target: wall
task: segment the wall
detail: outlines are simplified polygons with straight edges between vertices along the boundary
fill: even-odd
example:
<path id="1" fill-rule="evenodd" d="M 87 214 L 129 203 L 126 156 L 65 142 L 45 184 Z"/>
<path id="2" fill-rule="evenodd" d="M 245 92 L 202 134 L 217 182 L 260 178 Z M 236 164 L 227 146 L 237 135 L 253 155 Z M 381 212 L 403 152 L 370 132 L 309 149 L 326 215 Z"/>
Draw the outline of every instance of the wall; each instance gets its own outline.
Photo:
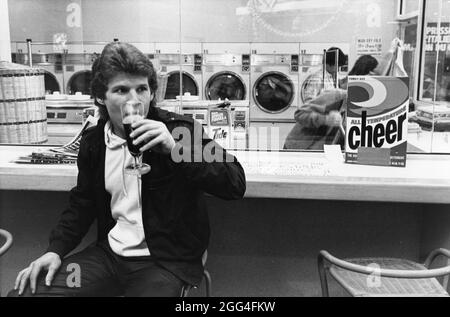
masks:
<path id="1" fill-rule="evenodd" d="M 8 11 L 8 0 L 0 0 L 0 61 L 6 61 L 11 62 L 10 34 L 9 22 Z"/>
<path id="2" fill-rule="evenodd" d="M 435 206 L 428 207 L 418 204 L 406 204 L 355 202 L 254 199 L 229 202 L 210 197 L 207 201 L 212 231 L 208 256 L 207 266 L 213 278 L 213 296 L 320 296 L 320 288 L 315 259 L 320 249 L 325 249 L 339 257 L 378 256 L 389 256 L 404 257 L 414 260 L 420 259 L 434 247 L 450 247 L 448 228 L 450 221 L 448 216 L 443 217 L 444 206 L 439 214 L 433 212 Z M 68 194 L 57 192 L 0 191 L 0 226 L 12 232 L 15 239 L 13 246 L 0 260 L 0 290 L 3 296 L 12 287 L 17 273 L 45 250 L 50 229 L 54 226 L 62 209 L 67 205 Z M 332 295 L 341 296 L 345 294 L 333 283 L 330 289 Z M 91 230 L 82 247 L 94 240 L 96 230 Z M 203 289 L 193 291 L 192 296 L 203 296 Z"/>
<path id="3" fill-rule="evenodd" d="M 54 33 L 67 33 L 68 40 L 101 41 L 109 41 L 115 38 L 132 42 L 163 42 L 167 41 L 204 42 L 345 42 L 353 45 L 358 37 L 381 37 L 383 41 L 383 49 L 387 50 L 392 39 L 396 34 L 396 24 L 392 23 L 395 15 L 396 1 L 388 0 L 342 0 L 343 6 L 329 9 L 300 11 L 296 10 L 277 13 L 249 15 L 236 15 L 236 9 L 245 7 L 249 1 L 245 0 L 156 0 L 149 1 L 143 0 L 91 0 L 87 1 L 77 0 L 72 1 L 66 0 L 55 1 L 49 0 L 10 0 L 11 41 L 22 41 L 29 37 L 36 41 L 52 41 Z M 66 8 L 71 2 L 81 6 L 81 27 L 68 27 L 67 16 L 73 16 L 73 12 L 66 12 Z M 281 5 L 294 1 L 279 0 L 274 3 Z M 333 0 L 329 3 L 340 3 Z M 357 53 L 353 50 L 351 56 Z"/>

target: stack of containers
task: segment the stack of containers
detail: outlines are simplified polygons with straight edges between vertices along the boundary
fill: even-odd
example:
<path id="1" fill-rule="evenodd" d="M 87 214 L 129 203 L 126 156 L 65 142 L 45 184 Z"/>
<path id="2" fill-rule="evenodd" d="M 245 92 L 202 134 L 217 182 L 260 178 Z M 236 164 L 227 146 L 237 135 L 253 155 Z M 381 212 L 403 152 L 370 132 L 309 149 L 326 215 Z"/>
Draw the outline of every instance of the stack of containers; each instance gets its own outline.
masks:
<path id="1" fill-rule="evenodd" d="M 0 143 L 21 144 L 41 144 L 47 142 L 47 119 L 45 99 L 44 70 L 33 68 L 18 64 L 1 61 L 0 64 Z"/>

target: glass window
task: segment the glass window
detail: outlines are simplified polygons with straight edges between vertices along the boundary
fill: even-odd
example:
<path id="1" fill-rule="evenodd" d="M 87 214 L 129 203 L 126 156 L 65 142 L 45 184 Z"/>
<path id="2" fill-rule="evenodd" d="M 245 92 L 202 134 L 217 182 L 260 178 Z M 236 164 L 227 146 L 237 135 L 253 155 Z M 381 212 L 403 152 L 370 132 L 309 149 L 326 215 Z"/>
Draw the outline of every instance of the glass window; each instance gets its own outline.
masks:
<path id="1" fill-rule="evenodd" d="M 449 141 L 450 133 L 450 122 L 448 119 L 450 95 L 450 30 L 450 2 L 438 0 L 440 1 L 425 1 L 424 21 L 423 30 L 421 36 L 421 42 L 423 46 L 421 54 L 420 75 L 420 82 L 417 101 L 415 107 L 415 111 L 411 113 L 410 120 L 417 123 L 421 129 L 419 137 L 414 139 L 418 144 L 423 143 L 422 147 L 425 152 L 446 153 L 450 153 L 450 145 Z"/>
<path id="2" fill-rule="evenodd" d="M 249 134 L 258 129 L 277 129 L 277 150 L 322 150 L 323 144 L 335 142 L 342 145 L 345 140 L 344 135 L 336 136 L 335 132 L 343 130 L 322 126 L 330 121 L 327 112 L 315 114 L 315 120 L 301 116 L 311 100 L 318 98 L 323 92 L 337 87 L 345 91 L 348 74 L 360 56 L 371 55 L 378 61 L 378 67 L 372 74 L 387 69 L 393 40 L 398 37 L 403 43 L 402 60 L 404 69 L 409 78 L 410 95 L 408 133 L 408 152 L 449 152 L 446 120 L 450 83 L 450 58 L 447 47 L 450 42 L 450 5 L 448 1 L 386 0 L 293 0 L 260 1 L 256 0 L 117 0 L 63 1 L 41 0 L 18 0 L 9 2 L 12 61 L 16 63 L 36 66 L 44 71 L 45 94 L 48 98 L 48 144 L 65 144 L 82 125 L 81 111 L 94 104 L 90 96 L 91 66 L 105 44 L 116 39 L 134 44 L 149 56 L 158 71 L 160 88 L 156 94 L 159 106 L 163 107 L 181 95 L 180 106 L 171 108 L 183 111 L 183 103 L 189 99 L 189 113 L 194 117 L 204 117 L 205 108 L 199 108 L 198 115 L 192 112 L 192 100 L 203 106 L 214 100 L 229 100 L 239 119 L 236 124 L 240 136 L 245 135 L 245 147 L 259 148 L 248 143 L 255 138 Z M 308 140 L 314 139 L 313 145 L 286 148 L 287 140 L 303 138 L 303 128 L 309 129 Z M 67 112 L 58 118 L 54 110 L 58 101 Z M 424 22 L 414 13 L 423 10 L 420 3 L 424 4 Z M 345 103 L 337 111 L 345 118 Z M 30 56 L 26 39 L 32 39 Z M 444 143 L 438 146 L 432 143 L 441 138 Z M 63 97 L 79 93 L 69 101 Z M 311 121 L 321 126 L 312 128 Z"/>
<path id="3" fill-rule="evenodd" d="M 290 106 L 294 98 L 294 93 L 295 89 L 293 83 L 287 76 L 282 73 L 276 72 L 267 72 L 257 79 L 254 89 L 255 97 L 255 103 L 264 111 L 271 113 L 283 112 L 286 108 Z"/>
<path id="4" fill-rule="evenodd" d="M 171 71 L 168 75 L 165 97 L 166 100 L 171 99 L 176 99 L 177 96 L 180 96 L 180 86 L 181 84 L 182 93 L 183 95 L 187 93 L 190 95 L 198 95 L 199 91 L 198 83 L 195 80 L 192 75 L 184 71 L 181 74 L 180 71 Z M 181 77 L 181 83 L 179 82 Z"/>
<path id="5" fill-rule="evenodd" d="M 420 11 L 419 10 L 419 0 L 400 0 L 401 6 L 402 6 L 401 10 L 401 14 L 404 15 L 406 15 Z"/>
<path id="6" fill-rule="evenodd" d="M 213 74 L 208 80 L 205 87 L 205 91 L 207 99 L 212 100 L 243 100 L 246 96 L 246 88 L 244 83 L 242 79 L 235 73 L 228 71 L 224 71 Z"/>

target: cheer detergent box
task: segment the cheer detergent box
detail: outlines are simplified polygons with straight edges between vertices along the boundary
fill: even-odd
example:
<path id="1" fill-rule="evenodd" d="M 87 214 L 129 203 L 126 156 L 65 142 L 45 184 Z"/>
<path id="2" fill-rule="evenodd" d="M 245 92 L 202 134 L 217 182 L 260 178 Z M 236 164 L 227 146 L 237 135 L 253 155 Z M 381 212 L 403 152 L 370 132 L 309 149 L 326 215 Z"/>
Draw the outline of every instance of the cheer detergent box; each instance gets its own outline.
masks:
<path id="1" fill-rule="evenodd" d="M 346 163 L 405 167 L 407 146 L 409 94 L 409 81 L 408 77 L 372 76 L 349 76 L 348 83 L 348 95 L 346 115 Z"/>

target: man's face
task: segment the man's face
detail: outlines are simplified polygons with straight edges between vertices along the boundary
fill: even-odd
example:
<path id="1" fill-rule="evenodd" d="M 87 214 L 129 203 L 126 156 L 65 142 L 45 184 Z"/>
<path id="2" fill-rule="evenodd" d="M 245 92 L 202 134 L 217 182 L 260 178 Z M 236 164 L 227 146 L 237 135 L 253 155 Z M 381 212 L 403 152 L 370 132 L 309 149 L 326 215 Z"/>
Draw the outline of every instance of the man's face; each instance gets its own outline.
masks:
<path id="1" fill-rule="evenodd" d="M 148 80 L 146 76 L 127 74 L 129 73 L 119 73 L 109 81 L 107 90 L 105 94 L 105 98 L 104 103 L 107 109 L 115 134 L 125 138 L 125 135 L 122 123 L 121 112 L 121 105 L 125 104 L 128 101 L 141 102 L 144 106 L 144 118 L 148 114 L 150 103 L 154 96 L 148 84 Z"/>
<path id="2" fill-rule="evenodd" d="M 326 64 L 326 71 L 331 74 L 332 74 L 332 75 L 336 73 L 337 69 L 337 66 L 336 65 L 332 65 Z"/>

